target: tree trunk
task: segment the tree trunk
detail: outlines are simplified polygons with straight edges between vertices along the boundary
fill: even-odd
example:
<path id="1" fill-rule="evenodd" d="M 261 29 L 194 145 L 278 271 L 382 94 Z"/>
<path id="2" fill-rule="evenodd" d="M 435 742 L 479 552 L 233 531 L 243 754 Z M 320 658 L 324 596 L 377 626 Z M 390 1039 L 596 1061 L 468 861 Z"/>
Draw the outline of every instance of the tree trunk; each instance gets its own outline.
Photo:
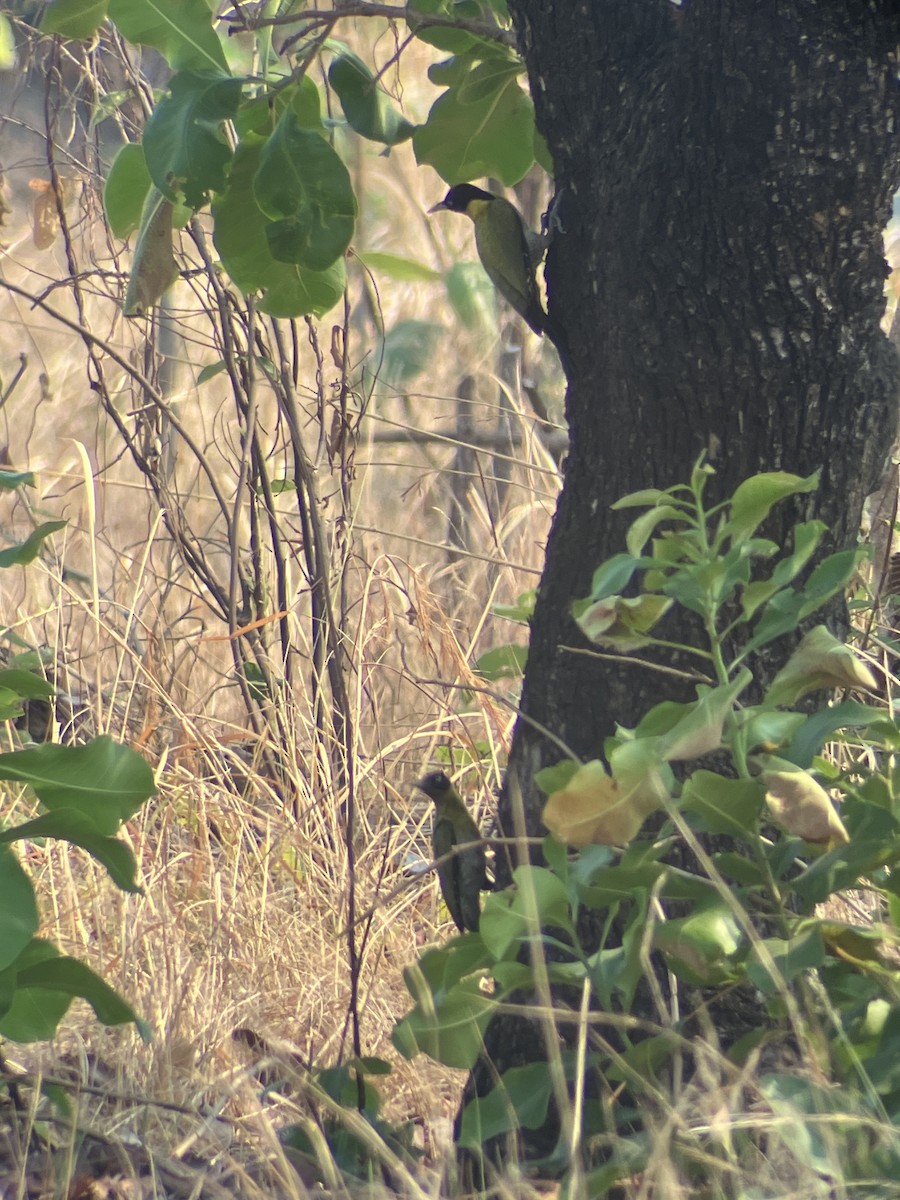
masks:
<path id="1" fill-rule="evenodd" d="M 781 469 L 805 476 L 822 467 L 822 486 L 782 518 L 786 525 L 816 515 L 831 527 L 831 549 L 854 544 L 864 497 L 878 486 L 897 425 L 898 364 L 881 328 L 886 270 L 881 239 L 898 179 L 896 49 L 900 23 L 892 4 L 806 0 L 688 0 L 680 6 L 659 0 L 510 0 L 530 78 L 538 121 L 554 159 L 562 229 L 551 247 L 547 268 L 550 314 L 568 333 L 570 453 L 532 627 L 523 701 L 508 767 L 524 798 L 530 833 L 540 834 L 543 797 L 532 780 L 535 770 L 562 757 L 535 725 L 550 729 L 582 757 L 597 757 L 615 722 L 631 727 L 662 695 L 661 676 L 632 663 L 617 667 L 566 650 L 587 645 L 569 616 L 572 600 L 587 594 L 595 567 L 624 546 L 624 531 L 635 513 L 610 513 L 609 505 L 630 490 L 687 481 L 692 464 L 704 449 L 718 474 L 707 490 L 715 502 L 756 471 Z M 488 1032 L 488 1049 L 500 1070 L 528 1057 L 528 1033 Z M 512 829 L 508 788 L 499 809 L 502 826 Z M 480 1094 L 491 1085 L 476 1072 L 474 1086 Z"/>
<path id="2" fill-rule="evenodd" d="M 571 447 L 532 628 L 522 711 L 563 738 L 578 755 L 595 756 L 616 721 L 631 726 L 660 696 L 660 677 L 631 664 L 615 669 L 564 649 L 586 644 L 568 614 L 572 600 L 586 594 L 596 565 L 624 547 L 624 531 L 634 514 L 609 512 L 615 499 L 637 488 L 686 482 L 693 461 L 705 449 L 718 474 L 710 489 L 724 497 L 753 472 L 782 469 L 804 475 L 822 467 L 822 486 L 805 504 L 833 531 L 831 549 L 855 543 L 864 497 L 878 486 L 897 425 L 898 366 L 895 352 L 880 329 L 886 268 L 881 241 L 900 164 L 894 124 L 900 99 L 891 54 L 900 35 L 900 22 L 888 5 L 818 3 L 814 0 L 695 0 L 681 8 L 656 0 L 596 0 L 584 5 L 515 0 L 514 9 L 541 127 L 555 159 L 563 230 L 551 248 L 547 272 L 551 313 L 567 331 L 571 358 L 567 402 Z M 561 754 L 529 722 L 518 722 L 511 761 L 536 831 L 542 801 L 531 776 Z"/>

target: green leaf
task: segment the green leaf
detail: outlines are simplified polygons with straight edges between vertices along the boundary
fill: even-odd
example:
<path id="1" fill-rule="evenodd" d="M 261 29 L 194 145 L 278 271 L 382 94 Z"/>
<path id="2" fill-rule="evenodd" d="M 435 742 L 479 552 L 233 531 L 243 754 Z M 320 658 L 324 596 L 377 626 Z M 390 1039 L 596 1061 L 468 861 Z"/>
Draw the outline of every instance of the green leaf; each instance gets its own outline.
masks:
<path id="1" fill-rule="evenodd" d="M 213 238 L 224 267 L 236 285 L 245 293 L 262 291 L 261 311 L 271 316 L 286 318 L 305 315 L 321 316 L 336 304 L 342 295 L 346 280 L 344 259 L 340 259 L 325 271 L 321 272 L 275 261 L 271 253 L 266 232 L 267 222 L 254 199 L 253 182 L 259 163 L 263 140 L 251 134 L 238 145 L 225 194 L 216 198 L 213 204 L 214 227 Z"/>
<path id="2" fill-rule="evenodd" d="M 125 39 L 133 43 L 152 46 L 159 51 L 173 70 L 211 70 L 228 73 L 228 67 L 221 44 L 212 26 L 212 16 L 209 6 L 202 0 L 177 0 L 176 4 L 168 0 L 109 0 L 109 15 Z"/>
<path id="3" fill-rule="evenodd" d="M 759 746 L 771 751 L 788 743 L 798 732 L 807 720 L 804 714 L 773 711 L 760 708 L 748 708 L 735 713 L 736 723 L 743 731 L 744 748 L 749 751 Z"/>
<path id="4" fill-rule="evenodd" d="M 721 745 L 724 723 L 740 695 L 752 681 L 752 673 L 744 667 L 729 684 L 704 691 L 696 703 L 690 706 L 692 710 L 660 738 L 659 749 L 662 757 L 669 762 L 700 757 L 717 749 Z"/>
<path id="5" fill-rule="evenodd" d="M 745 839 L 756 835 L 766 791 L 760 782 L 726 778 L 710 771 L 700 770 L 694 773 L 684 786 L 680 801 L 681 808 L 700 817 L 707 832 Z"/>
<path id="6" fill-rule="evenodd" d="M 815 491 L 819 485 L 820 475 L 818 471 L 805 478 L 785 472 L 775 472 L 756 475 L 740 484 L 733 495 L 730 508 L 730 517 L 726 528 L 733 542 L 750 536 L 766 518 L 774 504 L 790 496 Z"/>
<path id="7" fill-rule="evenodd" d="M 747 964 L 747 975 L 751 982 L 766 996 L 777 995 L 783 987 L 805 971 L 819 967 L 825 959 L 826 953 L 824 942 L 817 924 L 812 924 L 788 940 L 777 938 L 764 939 L 763 944 L 774 962 L 776 970 L 776 981 L 762 962 L 756 949 L 752 948 Z"/>
<path id="8" fill-rule="evenodd" d="M 639 516 L 629 528 L 626 534 L 626 546 L 632 556 L 638 557 L 661 522 L 674 519 L 685 519 L 682 510 L 667 504 L 662 504 L 654 507 Z"/>
<path id="9" fill-rule="evenodd" d="M 356 55 L 346 50 L 333 61 L 328 74 L 329 81 L 340 99 L 347 122 L 360 136 L 392 146 L 411 138 L 415 127 L 399 113 L 366 64 Z"/>
<path id="10" fill-rule="evenodd" d="M 33 938 L 9 970 L 14 979 L 14 992 L 9 1006 L 0 1020 L 0 1036 L 24 1043 L 48 1039 L 54 1036 L 60 1021 L 70 1006 L 71 996 L 62 992 L 16 986 L 19 971 L 40 962 L 61 956 L 59 950 L 51 942 L 38 938 Z"/>
<path id="11" fill-rule="evenodd" d="M 492 648 L 480 656 L 475 665 L 476 672 L 483 678 L 490 681 L 508 678 L 519 678 L 523 675 L 528 653 L 528 647 L 515 644 L 508 644 Z"/>
<path id="12" fill-rule="evenodd" d="M 262 148 L 253 192 L 259 207 L 270 220 L 266 231 L 270 252 L 277 261 L 297 264 L 312 270 L 323 271 L 344 254 L 352 238 L 357 210 L 355 197 L 347 168 L 328 142 L 317 133 L 302 128 L 293 111 L 287 110 L 272 135 Z"/>
<path id="13" fill-rule="evenodd" d="M 17 959 L 31 940 L 38 927 L 38 916 L 33 887 L 29 878 L 10 849 L 2 845 L 0 849 L 0 970 L 4 970 Z"/>
<path id="14" fill-rule="evenodd" d="M 672 605 L 672 601 L 666 597 L 651 593 L 632 597 L 613 595 L 589 603 L 584 608 L 578 603 L 574 608 L 575 621 L 585 636 L 595 644 L 627 653 L 653 643 L 649 633 L 661 619 Z"/>
<path id="15" fill-rule="evenodd" d="M 13 692 L 20 697 L 31 699 L 40 698 L 52 698 L 55 694 L 55 689 L 51 684 L 40 676 L 31 671 L 15 668 L 0 670 L 0 688 L 7 689 Z"/>
<path id="16" fill-rule="evenodd" d="M 120 996 L 85 964 L 76 959 L 67 957 L 51 957 L 28 966 L 18 972 L 16 988 L 37 988 L 60 992 L 87 1000 L 102 1023 L 109 1026 L 127 1023 L 135 1023 L 147 1041 L 147 1028 L 134 1011 Z"/>
<path id="17" fill-rule="evenodd" d="M 54 532 L 67 526 L 67 520 L 56 520 L 46 522 L 37 527 L 24 542 L 0 551 L 0 569 L 16 565 L 28 565 L 37 557 L 41 550 L 44 540 Z"/>
<path id="18" fill-rule="evenodd" d="M 564 789 L 572 778 L 579 770 L 582 764 L 576 761 L 564 760 L 557 764 L 541 769 L 534 774 L 535 781 L 544 793 L 549 796 L 556 792 Z"/>
<path id="19" fill-rule="evenodd" d="M 0 834 L 0 843 L 10 843 L 18 840 L 51 837 L 65 840 L 84 849 L 106 868 L 116 885 L 126 892 L 142 894 L 136 883 L 136 864 L 133 853 L 125 843 L 101 834 L 93 820 L 83 812 L 72 809 L 57 809 L 25 823 L 3 830 Z"/>
<path id="20" fill-rule="evenodd" d="M 495 1001 L 481 992 L 477 980 L 463 981 L 439 997 L 432 994 L 422 974 L 415 967 L 406 969 L 404 976 L 410 991 L 417 1003 L 413 1011 L 395 1026 L 392 1035 L 392 1042 L 404 1057 L 411 1058 L 422 1051 L 446 1066 L 469 1069 L 474 1065 L 483 1047 L 483 1033 L 496 1007 Z"/>
<path id="21" fill-rule="evenodd" d="M 616 511 L 632 507 L 653 507 L 665 503 L 671 503 L 676 500 L 669 492 L 655 488 L 637 490 L 622 497 L 610 506 L 611 510 Z"/>
<path id="22" fill-rule="evenodd" d="M 29 783 L 47 809 L 74 809 L 82 813 L 102 835 L 111 835 L 156 791 L 153 774 L 146 762 L 134 751 L 103 735 L 82 746 L 46 744 L 0 755 L 0 779 Z"/>
<path id="23" fill-rule="evenodd" d="M 533 163 L 534 110 L 531 100 L 511 74 L 496 75 L 486 63 L 476 67 L 459 86 L 448 89 L 432 106 L 425 124 L 418 127 L 412 138 L 418 165 L 430 164 L 446 183 L 452 184 L 490 176 L 510 187 L 521 180 Z M 464 88 L 482 98 L 469 104 L 459 98 Z"/>
<path id="24" fill-rule="evenodd" d="M 34 486 L 34 476 L 33 472 L 27 471 L 18 471 L 0 470 L 0 489 L 5 490 L 13 490 L 21 486 Z"/>
<path id="25" fill-rule="evenodd" d="M 225 191 L 227 169 L 232 159 L 232 150 L 224 136 L 223 122 L 236 116 L 243 81 L 213 72 L 184 70 L 171 78 L 167 95 L 159 101 L 144 130 L 143 143 L 147 168 L 156 187 L 173 203 L 182 199 L 192 209 L 201 209 L 208 201 L 210 192 Z"/>
<path id="26" fill-rule="evenodd" d="M 463 106 L 478 105 L 490 100 L 506 85 L 510 78 L 514 79 L 524 74 L 524 66 L 520 58 L 514 55 L 507 58 L 497 57 L 479 64 L 476 68 L 460 79 L 457 89 L 458 103 Z"/>
<path id="27" fill-rule="evenodd" d="M 535 588 L 520 594 L 514 605 L 493 605 L 491 612 L 496 616 L 526 625 L 530 622 L 533 616 L 537 593 Z"/>
<path id="28" fill-rule="evenodd" d="M 40 28 L 44 33 L 57 34 L 69 38 L 86 40 L 93 37 L 107 16 L 108 0 L 52 0 L 41 19 Z"/>
<path id="29" fill-rule="evenodd" d="M 143 146 L 134 142 L 123 146 L 112 163 L 104 187 L 104 206 L 110 228 L 116 237 L 124 239 L 137 229 L 140 223 L 143 210 L 152 182 L 147 166 Z"/>
<path id="30" fill-rule="evenodd" d="M 604 867 L 592 873 L 589 883 L 578 886 L 578 897 L 591 906 L 600 909 L 605 908 L 617 903 L 638 898 L 642 892 L 649 893 L 662 875 L 667 874 L 668 868 L 663 864 L 652 862 L 629 867 L 620 865 Z"/>
<path id="31" fill-rule="evenodd" d="M 357 253 L 358 259 L 364 266 L 375 274 L 384 274 L 393 279 L 403 282 L 433 282 L 442 278 L 441 273 L 420 262 L 395 254 L 380 252 Z"/>
<path id="32" fill-rule="evenodd" d="M 848 688 L 877 691 L 877 683 L 868 667 L 860 660 L 852 649 L 833 635 L 824 625 L 819 625 L 806 634 L 773 680 L 764 698 L 764 703 L 775 706 L 790 706 L 803 696 L 818 690 Z"/>
<path id="33" fill-rule="evenodd" d="M 553 872 L 543 867 L 519 866 L 513 873 L 514 887 L 488 896 L 481 918 L 479 930 L 482 941 L 495 960 L 502 960 L 518 942 L 540 928 L 554 927 L 572 931 L 572 920 L 566 888 Z M 535 926 L 535 912 L 538 922 Z"/>
<path id="34" fill-rule="evenodd" d="M 653 565 L 653 560 L 636 557 L 630 554 L 618 553 L 605 562 L 593 573 L 590 595 L 590 599 L 601 600 L 615 594 L 620 594 L 628 584 L 637 569 Z"/>
<path id="35" fill-rule="evenodd" d="M 514 1067 L 504 1073 L 497 1084 L 487 1095 L 470 1101 L 463 1110 L 458 1145 L 478 1149 L 486 1139 L 521 1127 L 535 1129 L 540 1128 L 545 1119 L 552 1090 L 551 1074 L 545 1062 L 535 1062 L 523 1067 Z"/>
<path id="36" fill-rule="evenodd" d="M 844 728 L 863 728 L 876 724 L 884 719 L 885 714 L 883 709 L 848 700 L 834 706 L 824 708 L 808 716 L 792 738 L 789 746 L 782 756 L 802 767 L 809 767 L 815 755 L 820 752 L 824 744 L 836 730 Z"/>
<path id="37" fill-rule="evenodd" d="M 668 919 L 653 927 L 652 946 L 663 953 L 669 966 L 680 976 L 691 983 L 706 985 L 725 982 L 734 975 L 734 968 L 729 960 L 741 946 L 741 931 L 728 905 L 717 895 L 688 916 Z"/>
<path id="38" fill-rule="evenodd" d="M 496 292 L 480 262 L 461 261 L 454 264 L 444 277 L 447 296 L 454 313 L 467 329 L 497 331 L 497 314 Z"/>
<path id="39" fill-rule="evenodd" d="M 846 587 L 852 578 L 860 562 L 866 555 L 865 549 L 861 548 L 838 552 L 829 556 L 814 569 L 801 593 L 804 600 L 800 613 L 801 620 L 824 605 L 828 600 Z"/>
<path id="40" fill-rule="evenodd" d="M 0 13 L 0 71 L 5 72 L 14 69 L 17 63 L 17 58 L 15 38 L 9 18 Z"/>

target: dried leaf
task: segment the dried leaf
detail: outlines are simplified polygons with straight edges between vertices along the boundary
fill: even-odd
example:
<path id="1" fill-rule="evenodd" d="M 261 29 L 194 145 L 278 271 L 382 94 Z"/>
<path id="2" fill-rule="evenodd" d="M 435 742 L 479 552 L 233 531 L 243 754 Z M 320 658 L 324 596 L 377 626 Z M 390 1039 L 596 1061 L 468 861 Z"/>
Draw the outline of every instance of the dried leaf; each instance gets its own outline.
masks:
<path id="1" fill-rule="evenodd" d="M 616 845 L 627 844 L 636 836 L 647 816 L 661 806 L 669 794 L 657 769 L 651 769 L 623 780 L 611 777 L 601 762 L 594 760 L 582 766 L 574 773 L 565 787 L 550 796 L 543 812 L 544 824 L 558 841 L 577 847 L 593 844 Z"/>
<path id="2" fill-rule="evenodd" d="M 812 629 L 801 641 L 788 661 L 772 682 L 766 697 L 766 703 L 785 706 L 794 704 L 800 697 L 814 691 L 837 688 L 848 688 L 877 691 L 877 684 L 871 672 L 850 647 L 834 637 L 823 624 Z"/>
<path id="3" fill-rule="evenodd" d="M 38 250 L 48 249 L 52 245 L 59 233 L 60 227 L 59 213 L 56 194 L 52 182 L 35 178 L 29 181 L 29 188 L 35 193 L 32 205 L 33 243 Z"/>
<path id="4" fill-rule="evenodd" d="M 797 767 L 790 769 L 763 771 L 762 778 L 766 788 L 766 801 L 773 820 L 787 832 L 808 842 L 831 847 L 849 842 L 849 836 L 828 793 L 805 771 Z"/>

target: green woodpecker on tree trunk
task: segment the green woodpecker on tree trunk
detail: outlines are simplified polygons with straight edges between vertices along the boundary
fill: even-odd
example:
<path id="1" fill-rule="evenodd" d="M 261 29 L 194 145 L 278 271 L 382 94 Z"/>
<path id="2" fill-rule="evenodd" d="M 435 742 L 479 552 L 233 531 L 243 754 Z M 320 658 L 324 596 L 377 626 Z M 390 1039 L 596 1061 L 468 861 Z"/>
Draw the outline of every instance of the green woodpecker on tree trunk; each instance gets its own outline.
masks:
<path id="1" fill-rule="evenodd" d="M 432 823 L 432 846 L 444 901 L 459 931 L 478 931 L 480 916 L 480 891 L 490 887 L 487 877 L 485 851 L 479 829 L 450 780 L 442 771 L 427 774 L 416 784 L 435 804 Z"/>

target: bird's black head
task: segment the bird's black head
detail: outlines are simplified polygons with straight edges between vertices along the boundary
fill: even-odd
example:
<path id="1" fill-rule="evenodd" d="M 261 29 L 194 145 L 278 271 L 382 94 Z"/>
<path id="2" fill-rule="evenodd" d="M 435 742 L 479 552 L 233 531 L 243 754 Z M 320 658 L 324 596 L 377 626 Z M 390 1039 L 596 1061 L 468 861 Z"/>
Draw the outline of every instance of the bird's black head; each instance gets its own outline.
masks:
<path id="1" fill-rule="evenodd" d="M 428 774 L 418 781 L 415 786 L 433 800 L 437 801 L 452 789 L 452 784 L 446 774 L 440 770 Z"/>
<path id="2" fill-rule="evenodd" d="M 490 193 L 469 183 L 452 186 L 446 195 L 443 201 L 431 208 L 430 212 L 442 210 L 465 213 L 471 202 L 477 200 L 490 201 L 496 198 Z"/>

